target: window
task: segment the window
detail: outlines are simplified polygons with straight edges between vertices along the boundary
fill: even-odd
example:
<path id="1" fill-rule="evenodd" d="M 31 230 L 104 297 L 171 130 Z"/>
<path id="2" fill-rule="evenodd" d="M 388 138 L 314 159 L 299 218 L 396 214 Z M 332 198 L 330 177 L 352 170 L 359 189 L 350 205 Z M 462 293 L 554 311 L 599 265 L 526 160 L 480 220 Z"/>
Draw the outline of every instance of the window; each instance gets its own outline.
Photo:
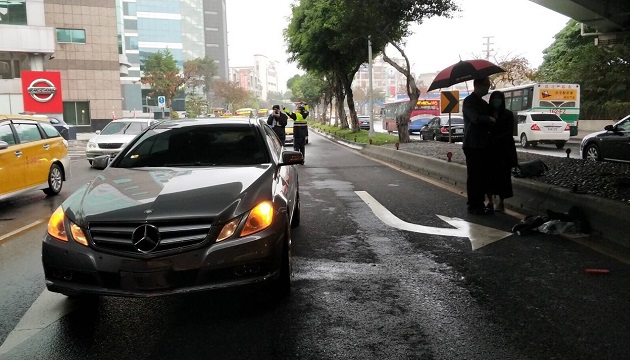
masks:
<path id="1" fill-rule="evenodd" d="M 0 141 L 4 141 L 8 143 L 9 145 L 13 145 L 16 143 L 14 137 L 10 124 L 7 123 L 5 124 L 0 125 Z"/>
<path id="2" fill-rule="evenodd" d="M 27 21 L 26 0 L 0 0 L 0 24 L 19 25 L 27 25 Z"/>
<path id="3" fill-rule="evenodd" d="M 0 79 L 9 79 L 20 78 L 20 60 L 0 60 Z"/>
<path id="4" fill-rule="evenodd" d="M 46 123 L 41 123 L 40 125 L 43 129 L 45 133 L 48 138 L 60 137 L 61 136 L 54 126 L 51 125 Z"/>
<path id="5" fill-rule="evenodd" d="M 90 117 L 89 102 L 63 102 L 63 117 L 68 125 L 90 125 L 91 122 Z"/>
<path id="6" fill-rule="evenodd" d="M 38 124 L 14 124 L 17 133 L 21 143 L 26 143 L 41 140 L 42 136 L 37 125 Z"/>
<path id="7" fill-rule="evenodd" d="M 86 44 L 86 35 L 84 29 L 72 29 L 56 28 L 57 42 L 60 43 L 71 43 Z"/>

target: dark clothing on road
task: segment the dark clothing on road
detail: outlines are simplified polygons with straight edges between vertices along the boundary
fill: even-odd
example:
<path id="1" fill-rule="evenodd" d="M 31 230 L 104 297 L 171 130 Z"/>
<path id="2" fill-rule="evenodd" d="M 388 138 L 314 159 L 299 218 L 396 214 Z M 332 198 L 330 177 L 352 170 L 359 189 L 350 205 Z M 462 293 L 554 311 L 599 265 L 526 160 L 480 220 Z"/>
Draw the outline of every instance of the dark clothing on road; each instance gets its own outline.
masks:
<path id="1" fill-rule="evenodd" d="M 489 162 L 490 166 L 490 188 L 488 194 L 497 195 L 502 199 L 513 197 L 512 180 L 511 170 L 518 164 L 515 142 L 513 138 L 514 122 L 514 115 L 511 110 L 503 109 L 492 113 L 496 115 L 496 123 L 490 130 Z"/>
<path id="2" fill-rule="evenodd" d="M 484 200 L 488 190 L 490 173 L 488 150 L 490 137 L 489 132 L 493 122 L 489 114 L 490 110 L 489 104 L 474 92 L 464 99 L 463 106 L 464 130 L 463 150 L 466 156 L 467 174 L 467 193 L 468 199 L 467 203 L 469 211 L 482 211 L 484 208 Z"/>
<path id="3" fill-rule="evenodd" d="M 284 145 L 286 138 L 286 134 L 285 129 L 288 120 L 288 116 L 284 113 L 280 112 L 277 117 L 273 114 L 270 115 L 267 120 L 267 124 L 271 127 L 281 141 L 282 144 Z"/>

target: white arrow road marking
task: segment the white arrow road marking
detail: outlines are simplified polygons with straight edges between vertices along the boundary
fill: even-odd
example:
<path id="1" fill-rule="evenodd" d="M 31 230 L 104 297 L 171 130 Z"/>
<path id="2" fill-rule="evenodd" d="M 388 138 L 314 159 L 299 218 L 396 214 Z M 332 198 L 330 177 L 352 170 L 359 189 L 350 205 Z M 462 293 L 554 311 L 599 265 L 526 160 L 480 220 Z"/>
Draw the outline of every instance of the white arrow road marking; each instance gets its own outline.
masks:
<path id="1" fill-rule="evenodd" d="M 75 302 L 69 300 L 66 296 L 44 290 L 32 305 L 14 329 L 9 334 L 0 348 L 0 355 L 4 354 L 45 328 L 60 319 L 75 309 Z"/>
<path id="2" fill-rule="evenodd" d="M 387 225 L 403 230 L 419 233 L 457 237 L 462 237 L 469 238 L 473 251 L 511 235 L 512 233 L 468 222 L 458 218 L 451 218 L 440 215 L 435 215 L 455 228 L 443 228 L 420 225 L 403 221 L 394 215 L 369 194 L 364 191 L 354 191 L 372 210 L 375 215 L 383 222 Z"/>

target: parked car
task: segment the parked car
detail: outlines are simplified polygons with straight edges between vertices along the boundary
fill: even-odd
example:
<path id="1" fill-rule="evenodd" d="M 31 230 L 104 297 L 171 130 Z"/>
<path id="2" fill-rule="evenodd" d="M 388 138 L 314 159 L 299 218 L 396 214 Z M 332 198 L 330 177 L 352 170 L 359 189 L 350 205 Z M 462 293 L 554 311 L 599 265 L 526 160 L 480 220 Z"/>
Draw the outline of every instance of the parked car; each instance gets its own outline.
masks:
<path id="1" fill-rule="evenodd" d="M 411 117 L 410 122 L 408 129 L 410 134 L 415 133 L 421 134 L 420 133 L 421 128 L 429 122 L 434 116 L 432 115 L 417 115 L 413 117 Z"/>
<path id="2" fill-rule="evenodd" d="M 599 161 L 609 161 L 630 162 L 630 114 L 613 125 L 606 125 L 603 131 L 592 133 L 584 137 L 581 143 L 580 149 L 582 158 Z"/>
<path id="3" fill-rule="evenodd" d="M 55 117 L 48 117 L 49 122 L 50 122 L 64 139 L 69 140 L 69 133 L 70 129 L 69 125 L 62 120 L 62 119 Z"/>
<path id="4" fill-rule="evenodd" d="M 302 164 L 304 159 L 301 153 L 284 149 L 274 132 L 262 120 L 242 118 L 174 119 L 153 125 L 128 144 L 96 178 L 72 194 L 51 216 L 42 249 L 42 260 L 47 288 L 51 291 L 71 295 L 89 294 L 140 297 L 154 296 L 207 290 L 266 285 L 278 295 L 287 294 L 291 285 L 291 228 L 300 224 L 300 200 L 297 168 L 293 165 Z M 94 158 L 94 165 L 106 164 L 110 157 L 105 155 Z"/>
<path id="5" fill-rule="evenodd" d="M 420 134 L 423 140 L 449 141 L 449 131 L 452 141 L 463 141 L 464 133 L 464 122 L 463 117 L 451 115 L 450 121 L 451 125 L 449 127 L 449 115 L 444 116 L 438 116 L 434 117 L 420 129 Z"/>
<path id="6" fill-rule="evenodd" d="M 360 129 L 369 130 L 370 128 L 370 116 L 366 116 L 360 115 L 362 116 L 358 116 L 358 124 Z"/>
<path id="7" fill-rule="evenodd" d="M 558 149 L 562 149 L 570 137 L 570 126 L 557 115 L 552 113 L 534 112 L 518 113 L 515 129 L 514 139 L 519 142 L 524 149 L 531 145 L 535 146 L 540 143 L 546 143 L 555 144 Z"/>
<path id="8" fill-rule="evenodd" d="M 41 190 L 48 195 L 57 195 L 61 190 L 66 177 L 70 172 L 70 159 L 68 153 L 68 142 L 60 136 L 59 132 L 45 118 L 23 115 L 0 115 L 0 180 L 0 200 L 18 195 L 33 190 Z"/>
<path id="9" fill-rule="evenodd" d="M 116 119 L 107 124 L 101 131 L 97 131 L 96 136 L 89 140 L 86 146 L 86 156 L 89 163 L 92 164 L 94 158 L 101 155 L 107 155 L 114 156 L 121 151 L 126 144 L 127 144 L 143 131 L 147 129 L 154 120 L 144 119 Z"/>

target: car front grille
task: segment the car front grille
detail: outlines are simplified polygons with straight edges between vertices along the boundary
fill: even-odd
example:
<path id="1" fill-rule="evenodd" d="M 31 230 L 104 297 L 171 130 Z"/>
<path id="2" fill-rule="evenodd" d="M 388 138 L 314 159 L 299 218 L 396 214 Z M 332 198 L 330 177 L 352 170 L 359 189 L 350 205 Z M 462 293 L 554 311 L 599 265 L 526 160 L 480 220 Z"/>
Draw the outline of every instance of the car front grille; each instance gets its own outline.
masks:
<path id="1" fill-rule="evenodd" d="M 123 144 L 124 143 L 98 143 L 98 146 L 102 149 L 116 149 L 120 148 Z"/>
<path id="2" fill-rule="evenodd" d="M 211 237 L 212 229 L 212 219 L 205 219 L 201 221 L 197 219 L 195 220 L 188 220 L 144 222 L 91 222 L 89 225 L 89 231 L 90 237 L 95 247 L 112 252 L 129 253 L 140 255 L 161 254 L 179 250 L 183 248 L 192 247 L 203 244 L 207 240 L 216 238 L 216 235 Z M 154 226 L 158 229 L 160 240 L 156 248 L 149 251 L 140 251 L 134 246 L 133 235 L 134 232 L 139 226 L 150 225 Z"/>

